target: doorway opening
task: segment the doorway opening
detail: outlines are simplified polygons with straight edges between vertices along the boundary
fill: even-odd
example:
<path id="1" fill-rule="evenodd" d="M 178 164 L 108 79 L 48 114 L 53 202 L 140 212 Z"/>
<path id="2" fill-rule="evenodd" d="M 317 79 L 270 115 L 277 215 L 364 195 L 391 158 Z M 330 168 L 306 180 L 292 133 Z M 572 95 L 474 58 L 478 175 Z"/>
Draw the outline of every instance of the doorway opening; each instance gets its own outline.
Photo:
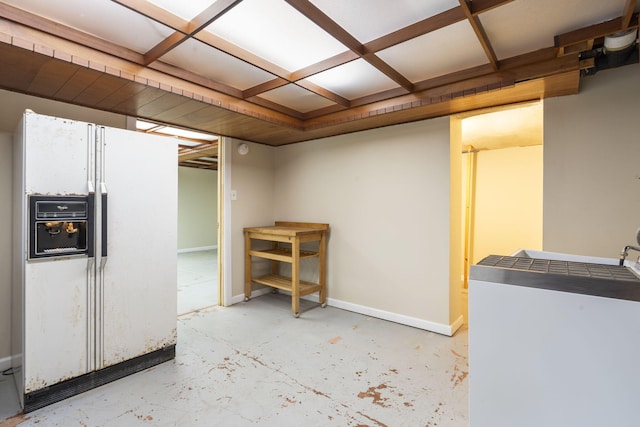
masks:
<path id="1" fill-rule="evenodd" d="M 214 135 L 178 128 L 159 123 L 138 120 L 135 125 L 138 131 L 172 136 L 178 139 L 178 219 L 177 312 L 179 316 L 220 304 L 218 239 L 219 205 L 218 159 L 220 138 Z"/>
<path id="2" fill-rule="evenodd" d="M 180 166 L 178 172 L 178 263 L 177 308 L 178 316 L 220 304 L 219 303 L 218 262 L 218 171 L 193 168 Z"/>
<path id="3" fill-rule="evenodd" d="M 461 263 L 455 271 L 460 271 L 460 285 L 463 310 L 466 316 L 468 279 L 470 267 L 489 255 L 510 255 L 521 249 L 542 250 L 543 134 L 543 101 L 490 109 L 452 116 L 451 121 L 452 164 L 457 161 L 457 167 L 452 167 L 452 197 L 459 198 L 460 220 L 452 221 L 452 238 L 456 239 L 456 251 L 452 250 L 451 263 Z"/>

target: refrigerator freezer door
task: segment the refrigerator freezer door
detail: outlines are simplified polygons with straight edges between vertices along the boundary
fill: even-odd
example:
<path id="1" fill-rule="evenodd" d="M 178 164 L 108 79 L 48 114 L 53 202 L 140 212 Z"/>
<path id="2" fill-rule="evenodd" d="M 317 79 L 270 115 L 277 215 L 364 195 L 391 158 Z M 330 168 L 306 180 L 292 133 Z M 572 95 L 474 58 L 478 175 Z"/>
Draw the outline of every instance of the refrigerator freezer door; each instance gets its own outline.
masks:
<path id="1" fill-rule="evenodd" d="M 20 168 L 24 186 L 18 189 L 22 196 L 20 213 L 23 230 L 24 245 L 20 256 L 23 270 L 21 303 L 14 306 L 15 312 L 20 311 L 23 323 L 23 342 L 22 349 L 24 394 L 64 380 L 81 375 L 91 369 L 93 325 L 92 315 L 93 297 L 93 267 L 86 257 L 62 257 L 54 260 L 27 261 L 29 231 L 27 201 L 24 194 L 87 194 L 87 180 L 94 163 L 93 152 L 94 126 L 87 123 L 67 120 L 27 112 L 24 116 L 19 143 L 23 161 L 15 168 Z"/>
<path id="2" fill-rule="evenodd" d="M 106 128 L 104 139 L 104 186 L 108 191 L 108 211 L 107 222 L 108 244 L 108 260 L 105 264 L 97 260 L 97 266 L 104 264 L 104 282 L 98 286 L 102 308 L 99 322 L 102 326 L 102 354 L 104 367 L 172 345 L 176 344 L 177 306 L 177 143 L 173 138 L 154 136 L 116 129 Z"/>

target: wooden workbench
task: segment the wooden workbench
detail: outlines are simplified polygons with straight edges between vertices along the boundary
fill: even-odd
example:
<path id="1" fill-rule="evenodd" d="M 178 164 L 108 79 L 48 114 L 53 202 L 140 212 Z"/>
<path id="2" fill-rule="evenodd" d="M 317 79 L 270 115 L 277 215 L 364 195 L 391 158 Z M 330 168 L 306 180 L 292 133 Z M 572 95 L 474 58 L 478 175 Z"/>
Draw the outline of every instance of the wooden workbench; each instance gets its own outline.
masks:
<path id="1" fill-rule="evenodd" d="M 254 227 L 244 228 L 245 246 L 245 301 L 250 300 L 252 289 L 252 282 L 291 292 L 292 298 L 292 312 L 295 317 L 299 317 L 300 312 L 299 305 L 299 297 L 316 292 L 319 292 L 319 300 L 322 307 L 326 307 L 326 251 L 328 224 L 292 222 L 275 222 L 275 226 Z M 318 257 L 318 284 L 300 280 L 300 259 Z M 271 274 L 258 277 L 252 277 L 251 256 L 272 260 Z M 252 249 L 252 240 L 272 241 L 271 249 L 257 250 Z M 280 275 L 279 265 L 283 262 L 291 264 L 291 278 Z M 319 241 L 318 251 L 301 250 L 300 243 Z"/>

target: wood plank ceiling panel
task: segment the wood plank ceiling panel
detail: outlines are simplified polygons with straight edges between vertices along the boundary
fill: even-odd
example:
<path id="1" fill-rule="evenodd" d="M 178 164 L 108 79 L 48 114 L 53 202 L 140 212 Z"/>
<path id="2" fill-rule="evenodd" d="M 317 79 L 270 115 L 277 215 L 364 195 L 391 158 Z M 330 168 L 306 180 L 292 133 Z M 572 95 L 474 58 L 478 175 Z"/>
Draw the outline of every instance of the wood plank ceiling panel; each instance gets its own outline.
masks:
<path id="1" fill-rule="evenodd" d="M 115 76 L 111 76 L 112 79 L 124 80 L 124 85 L 118 89 L 110 93 L 104 98 L 96 104 L 96 108 L 108 111 L 114 111 L 118 105 L 123 104 L 126 100 L 131 99 L 136 97 L 138 93 L 146 89 L 147 88 L 143 84 L 128 80 L 121 79 Z"/>
<path id="2" fill-rule="evenodd" d="M 114 78 L 113 76 L 106 74 L 100 74 L 98 78 L 91 84 L 86 87 L 74 100 L 74 102 L 83 105 L 91 105 L 89 106 L 97 105 L 111 94 L 116 92 L 128 83 L 126 80 Z"/>
<path id="3" fill-rule="evenodd" d="M 61 101 L 70 102 L 77 102 L 76 99 L 84 90 L 98 80 L 103 75 L 98 71 L 79 66 L 76 71 L 54 95 L 54 97 Z"/>
<path id="4" fill-rule="evenodd" d="M 201 110 L 208 108 L 209 106 L 202 102 L 187 98 L 186 101 L 172 108 L 154 115 L 154 120 L 166 123 L 173 123 L 182 120 L 183 117 L 188 116 Z"/>
<path id="5" fill-rule="evenodd" d="M 77 70 L 77 66 L 62 61 L 48 60 L 40 67 L 37 74 L 32 81 L 28 89 L 32 93 L 36 93 L 41 94 L 46 97 L 53 97 L 72 76 Z"/>

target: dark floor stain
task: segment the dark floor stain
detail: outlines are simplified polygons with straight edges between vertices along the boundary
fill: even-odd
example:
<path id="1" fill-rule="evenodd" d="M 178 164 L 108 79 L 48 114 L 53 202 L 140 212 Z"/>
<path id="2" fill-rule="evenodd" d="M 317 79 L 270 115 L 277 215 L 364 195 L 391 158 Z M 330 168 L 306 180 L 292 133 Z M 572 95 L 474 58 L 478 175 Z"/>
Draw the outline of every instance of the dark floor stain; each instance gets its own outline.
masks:
<path id="1" fill-rule="evenodd" d="M 388 427 L 387 425 L 359 411 L 357 413 L 362 416 L 373 422 L 376 425 L 380 427 Z M 367 427 L 369 427 L 368 425 Z"/>
<path id="2" fill-rule="evenodd" d="M 454 371 L 451 377 L 450 382 L 454 384 L 452 385 L 455 387 L 462 383 L 466 378 L 468 375 L 468 371 L 461 371 L 457 365 L 454 366 Z"/>
<path id="3" fill-rule="evenodd" d="M 281 408 L 285 408 L 291 405 L 298 403 L 294 398 L 288 397 L 286 397 L 281 395 L 278 397 L 284 398 L 284 402 L 282 403 Z"/>
<path id="4" fill-rule="evenodd" d="M 310 390 L 317 395 L 318 395 L 331 399 L 331 397 L 325 393 L 322 392 L 318 390 L 312 388 L 306 387 L 309 391 Z"/>
<path id="5" fill-rule="evenodd" d="M 141 415 L 136 415 L 136 416 L 139 420 L 146 421 L 153 421 L 153 417 L 150 415 L 145 416 Z"/>
<path id="6" fill-rule="evenodd" d="M 462 358 L 466 358 L 466 357 L 458 353 L 452 349 L 451 348 L 451 353 L 457 357 Z"/>
<path id="7" fill-rule="evenodd" d="M 385 398 L 382 398 L 379 390 L 383 390 L 389 387 L 385 384 L 381 384 L 376 387 L 370 387 L 367 391 L 358 393 L 358 397 L 362 399 L 367 398 L 372 398 L 373 402 L 371 403 L 378 405 L 382 407 L 389 407 L 384 403 L 389 399 Z"/>

